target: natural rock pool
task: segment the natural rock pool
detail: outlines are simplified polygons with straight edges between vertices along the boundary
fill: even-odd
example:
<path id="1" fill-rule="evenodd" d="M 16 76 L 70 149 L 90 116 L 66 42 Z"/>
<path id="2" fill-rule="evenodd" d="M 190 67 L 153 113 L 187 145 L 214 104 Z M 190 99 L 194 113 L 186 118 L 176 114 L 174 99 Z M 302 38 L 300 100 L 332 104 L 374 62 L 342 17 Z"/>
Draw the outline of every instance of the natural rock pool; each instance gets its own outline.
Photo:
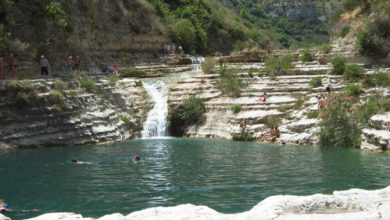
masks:
<path id="1" fill-rule="evenodd" d="M 281 146 L 203 139 L 150 139 L 148 140 L 136 140 L 114 145 L 33 149 L 29 150 L 13 150 L 0 152 L 0 198 L 5 199 L 15 211 L 5 214 L 14 219 L 20 219 L 37 216 L 43 213 L 68 211 L 82 214 L 86 217 L 96 217 L 115 212 L 126 214 L 149 207 L 162 206 L 172 206 L 185 203 L 204 205 L 224 213 L 232 213 L 246 211 L 267 197 L 280 194 L 307 195 L 318 193 L 330 193 L 335 190 L 354 188 L 374 189 L 386 187 L 390 182 L 390 156 L 385 153 L 372 153 L 349 149 L 312 147 L 306 146 Z M 75 165 L 70 162 L 74 157 L 92 164 Z M 137 154 L 143 158 L 139 164 L 132 163 L 132 157 Z M 37 208 L 40 211 L 30 211 Z M 26 212 L 20 210 L 31 210 Z"/>

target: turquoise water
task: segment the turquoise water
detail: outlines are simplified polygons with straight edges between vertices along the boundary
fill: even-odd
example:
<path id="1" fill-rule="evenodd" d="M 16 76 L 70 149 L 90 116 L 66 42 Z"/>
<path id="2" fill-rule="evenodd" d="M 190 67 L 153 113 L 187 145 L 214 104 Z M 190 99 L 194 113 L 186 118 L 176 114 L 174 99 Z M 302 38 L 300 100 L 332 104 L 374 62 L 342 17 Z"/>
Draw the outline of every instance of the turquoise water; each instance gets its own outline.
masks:
<path id="1" fill-rule="evenodd" d="M 6 199 L 15 211 L 6 215 L 15 219 L 34 217 L 43 213 L 68 211 L 82 214 L 87 217 L 96 217 L 115 212 L 127 214 L 133 211 L 156 206 L 172 206 L 185 203 L 205 205 L 224 213 L 234 213 L 248 210 L 266 197 L 282 194 L 307 195 L 317 193 L 330 193 L 335 190 L 354 188 L 376 189 L 386 187 L 390 182 L 390 155 L 386 154 L 361 152 L 349 149 L 327 149 L 316 147 L 262 145 L 251 143 L 196 139 L 165 139 L 161 140 L 138 140 L 116 145 L 81 147 L 51 148 L 0 152 L 0 198 Z M 75 165 L 70 162 L 75 157 L 93 164 Z M 137 165 L 130 160 L 135 154 L 142 155 L 142 162 Z M 30 211 L 37 208 L 40 211 Z"/>

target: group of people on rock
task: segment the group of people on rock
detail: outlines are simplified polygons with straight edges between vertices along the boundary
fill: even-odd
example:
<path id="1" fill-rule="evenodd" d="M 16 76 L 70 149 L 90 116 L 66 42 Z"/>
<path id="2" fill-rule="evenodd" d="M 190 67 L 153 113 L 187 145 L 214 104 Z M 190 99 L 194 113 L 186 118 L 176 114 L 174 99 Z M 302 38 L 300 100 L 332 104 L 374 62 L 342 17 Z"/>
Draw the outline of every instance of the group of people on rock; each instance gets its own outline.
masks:
<path id="1" fill-rule="evenodd" d="M 119 67 L 116 65 L 105 65 L 105 66 L 102 71 L 105 74 L 119 74 Z"/>
<path id="2" fill-rule="evenodd" d="M 16 77 L 18 62 L 18 56 L 15 54 L 11 54 L 11 55 L 9 58 L 7 63 L 7 59 L 2 55 L 0 55 L 0 80 L 4 80 L 7 72 L 7 66 L 12 79 Z"/>
<path id="3" fill-rule="evenodd" d="M 15 54 L 11 54 L 11 55 L 7 62 L 6 58 L 2 55 L 0 55 L 0 80 L 4 80 L 6 78 L 7 68 L 8 66 L 9 68 L 8 69 L 10 74 L 10 78 L 15 79 L 17 75 L 18 63 L 18 56 Z M 74 61 L 72 55 L 69 55 L 66 59 L 66 72 L 69 76 L 74 71 L 72 70 L 80 71 L 81 61 L 81 60 L 80 56 L 76 56 L 76 58 Z M 41 55 L 40 57 L 39 64 L 41 76 L 45 77 L 46 78 L 48 77 L 50 68 L 50 64 L 45 55 Z"/>
<path id="4" fill-rule="evenodd" d="M 182 46 L 178 46 L 175 44 L 174 43 L 172 44 L 165 43 L 162 47 L 163 53 L 166 54 L 182 54 L 184 53 L 183 48 Z"/>

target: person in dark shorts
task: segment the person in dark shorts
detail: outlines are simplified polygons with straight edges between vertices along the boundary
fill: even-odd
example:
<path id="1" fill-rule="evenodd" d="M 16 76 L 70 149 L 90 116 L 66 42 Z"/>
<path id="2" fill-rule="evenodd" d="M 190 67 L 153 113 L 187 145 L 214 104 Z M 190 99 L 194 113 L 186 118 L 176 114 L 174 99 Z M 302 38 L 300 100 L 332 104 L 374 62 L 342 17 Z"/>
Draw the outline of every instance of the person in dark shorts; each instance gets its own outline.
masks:
<path id="1" fill-rule="evenodd" d="M 75 67 L 76 71 L 79 72 L 80 72 L 81 58 L 78 56 L 76 56 Z"/>
<path id="2" fill-rule="evenodd" d="M 11 56 L 10 65 L 11 75 L 13 79 L 16 78 L 17 67 L 18 63 L 18 56 L 15 54 Z"/>
<path id="3" fill-rule="evenodd" d="M 325 89 L 328 94 L 329 97 L 331 90 L 331 85 L 332 84 L 328 83 L 325 88 Z"/>
<path id="4" fill-rule="evenodd" d="M 49 73 L 48 71 L 49 69 L 49 64 L 48 60 L 43 56 L 45 55 L 41 55 L 40 63 L 41 73 L 42 76 L 46 76 L 44 77 L 47 78 Z"/>
<path id="5" fill-rule="evenodd" d="M 5 72 L 6 66 L 6 62 L 3 56 L 0 56 L 0 80 L 6 79 L 5 78 Z"/>

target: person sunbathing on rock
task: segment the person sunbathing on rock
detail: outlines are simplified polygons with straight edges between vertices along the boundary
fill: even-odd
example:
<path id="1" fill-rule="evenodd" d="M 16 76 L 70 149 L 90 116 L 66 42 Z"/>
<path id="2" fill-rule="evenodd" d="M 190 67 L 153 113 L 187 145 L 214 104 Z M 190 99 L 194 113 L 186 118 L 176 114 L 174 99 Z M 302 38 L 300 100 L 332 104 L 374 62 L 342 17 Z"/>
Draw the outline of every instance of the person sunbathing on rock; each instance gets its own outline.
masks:
<path id="1" fill-rule="evenodd" d="M 272 130 L 262 133 L 261 136 L 257 139 L 261 141 L 266 141 L 275 142 L 277 138 L 281 137 L 280 136 L 280 132 L 278 128 L 278 126 L 276 126 L 272 128 L 270 129 Z"/>
<path id="2" fill-rule="evenodd" d="M 11 211 L 11 210 L 8 205 L 5 201 L 0 199 L 0 213 L 3 213 Z"/>
<path id="3" fill-rule="evenodd" d="M 264 92 L 263 96 L 259 97 L 259 98 L 256 102 L 264 103 L 265 102 L 268 100 L 268 97 L 266 92 Z"/>

